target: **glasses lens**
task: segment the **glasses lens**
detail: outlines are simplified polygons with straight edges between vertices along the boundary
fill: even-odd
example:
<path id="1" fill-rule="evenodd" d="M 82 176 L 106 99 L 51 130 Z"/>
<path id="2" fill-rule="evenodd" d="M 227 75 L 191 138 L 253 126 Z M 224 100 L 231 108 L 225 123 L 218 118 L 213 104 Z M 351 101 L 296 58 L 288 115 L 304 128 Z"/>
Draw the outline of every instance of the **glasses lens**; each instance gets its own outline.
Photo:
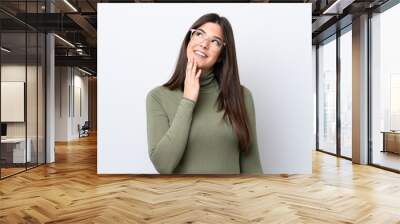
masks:
<path id="1" fill-rule="evenodd" d="M 221 41 L 217 39 L 213 39 L 211 42 L 211 45 L 216 48 L 221 48 L 222 44 L 222 42 Z"/>
<path id="2" fill-rule="evenodd" d="M 202 32 L 198 30 L 193 30 L 192 33 L 191 37 L 194 41 L 199 42 L 203 40 L 204 40 L 204 36 L 203 32 Z"/>
<path id="3" fill-rule="evenodd" d="M 199 43 L 200 43 L 207 39 L 207 37 L 205 33 L 200 30 L 195 30 L 195 29 L 191 31 L 191 38 L 194 42 Z M 221 48 L 223 44 L 221 40 L 214 38 L 210 41 L 210 46 L 215 49 L 219 49 Z"/>

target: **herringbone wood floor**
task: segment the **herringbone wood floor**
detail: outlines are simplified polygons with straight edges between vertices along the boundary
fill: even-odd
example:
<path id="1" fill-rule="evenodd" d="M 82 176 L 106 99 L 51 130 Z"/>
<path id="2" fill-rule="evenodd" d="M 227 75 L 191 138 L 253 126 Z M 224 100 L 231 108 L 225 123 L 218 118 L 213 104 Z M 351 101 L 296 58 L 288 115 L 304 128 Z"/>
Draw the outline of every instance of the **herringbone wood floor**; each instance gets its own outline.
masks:
<path id="1" fill-rule="evenodd" d="M 351 162 L 318 152 L 314 152 L 313 175 L 272 175 L 259 177 L 251 176 L 193 176 L 185 177 L 163 176 L 136 176 L 132 175 L 100 176 L 96 175 L 96 137 L 89 137 L 75 142 L 56 144 L 56 163 L 40 167 L 4 180 L 0 181 L 0 223 L 180 223 L 358 223 L 400 223 L 400 175 L 368 166 L 353 165 Z"/>

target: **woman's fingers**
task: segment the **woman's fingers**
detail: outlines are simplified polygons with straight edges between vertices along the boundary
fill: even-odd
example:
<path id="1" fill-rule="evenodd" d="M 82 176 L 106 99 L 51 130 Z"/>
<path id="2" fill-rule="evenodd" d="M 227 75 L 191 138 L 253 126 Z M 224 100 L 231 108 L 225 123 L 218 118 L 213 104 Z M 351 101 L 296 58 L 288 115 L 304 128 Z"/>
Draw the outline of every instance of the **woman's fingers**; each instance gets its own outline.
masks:
<path id="1" fill-rule="evenodd" d="M 186 70 L 186 74 L 190 73 L 192 65 L 192 61 L 190 57 L 188 59 Z"/>
<path id="2" fill-rule="evenodd" d="M 194 57 L 190 57 L 187 62 L 186 71 L 185 83 L 183 96 L 196 102 L 198 97 L 199 91 L 199 80 L 201 73 L 201 69 L 197 70 L 197 63 Z"/>
<path id="3" fill-rule="evenodd" d="M 196 73 L 197 67 L 197 63 L 194 59 L 193 57 L 192 61 L 193 59 L 193 64 L 191 74 L 192 72 L 192 77 L 194 80 Z"/>
<path id="4" fill-rule="evenodd" d="M 195 77 L 197 80 L 200 78 L 201 72 L 203 70 L 199 69 Z"/>
<path id="5" fill-rule="evenodd" d="M 197 67 L 197 63 L 194 57 L 189 57 L 188 60 L 186 70 L 186 76 L 188 76 L 188 81 L 193 81 L 191 80 L 199 79 L 201 74 L 201 69 L 198 70 Z"/>

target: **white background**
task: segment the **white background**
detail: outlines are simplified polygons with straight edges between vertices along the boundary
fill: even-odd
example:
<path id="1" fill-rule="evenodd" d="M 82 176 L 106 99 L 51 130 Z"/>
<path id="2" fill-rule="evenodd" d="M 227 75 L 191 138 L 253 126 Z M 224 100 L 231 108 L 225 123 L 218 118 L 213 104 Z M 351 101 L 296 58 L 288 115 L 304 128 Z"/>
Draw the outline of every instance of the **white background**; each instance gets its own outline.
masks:
<path id="1" fill-rule="evenodd" d="M 313 126 L 313 80 L 311 63 L 311 4 L 266 4 L 262 3 L 206 4 L 148 4 L 126 4 L 107 3 L 98 5 L 98 162 L 98 174 L 138 174 L 157 173 L 148 156 L 146 120 L 146 96 L 149 90 L 166 82 L 173 72 L 182 40 L 193 22 L 206 13 L 214 12 L 226 17 L 232 25 L 235 37 L 241 83 L 250 89 L 253 95 L 255 105 L 259 148 L 264 173 L 312 173 L 312 151 L 314 147 Z"/>

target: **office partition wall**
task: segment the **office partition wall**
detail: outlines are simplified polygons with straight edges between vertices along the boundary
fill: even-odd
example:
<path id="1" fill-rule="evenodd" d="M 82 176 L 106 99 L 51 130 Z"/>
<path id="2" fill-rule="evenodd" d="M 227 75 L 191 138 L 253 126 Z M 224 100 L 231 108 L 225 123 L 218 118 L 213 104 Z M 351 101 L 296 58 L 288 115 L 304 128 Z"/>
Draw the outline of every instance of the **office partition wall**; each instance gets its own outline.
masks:
<path id="1" fill-rule="evenodd" d="M 26 162 L 30 162 L 30 160 L 26 161 L 26 157 L 31 157 L 31 149 L 26 150 L 27 146 L 26 141 L 26 79 L 28 67 L 26 63 L 26 32 L 21 32 L 7 33 L 2 31 L 1 36 L 1 45 L 2 49 L 1 56 L 1 71 L 0 80 L 2 84 L 1 87 L 1 98 L 2 100 L 0 109 L 1 113 L 1 123 L 6 127 L 2 134 L 1 145 L 0 143 L 1 159 L 1 178 L 26 170 Z M 17 102 L 11 102 L 14 100 L 6 100 L 11 99 L 18 95 L 19 96 Z M 12 107 L 11 104 L 17 104 L 21 106 Z"/>
<path id="2" fill-rule="evenodd" d="M 349 25 L 338 31 L 333 35 L 322 41 L 317 45 L 317 83 L 318 87 L 317 98 L 317 114 L 318 118 L 317 129 L 317 150 L 342 157 L 350 160 L 352 156 L 352 26 Z"/>
<path id="3" fill-rule="evenodd" d="M 336 37 L 334 36 L 319 45 L 318 50 L 318 69 L 318 100 L 319 98 L 318 107 L 318 111 L 319 121 L 318 128 L 319 132 L 318 139 L 318 149 L 326 151 L 330 153 L 336 154 L 336 84 Z"/>
<path id="4" fill-rule="evenodd" d="M 0 117 L 2 128 L 2 137 L 0 147 L 0 179 L 4 178 L 37 166 L 45 162 L 45 57 L 45 34 L 22 20 L 18 20 L 17 15 L 20 19 L 28 14 L 26 13 L 36 13 L 43 12 L 42 4 L 46 1 L 21 1 L 18 5 L 21 14 L 15 15 L 8 13 L 2 8 L 0 15 L 0 40 L 1 54 L 0 58 L 1 104 L 0 109 L 1 113 Z M 0 6 L 7 3 L 3 2 Z"/>

